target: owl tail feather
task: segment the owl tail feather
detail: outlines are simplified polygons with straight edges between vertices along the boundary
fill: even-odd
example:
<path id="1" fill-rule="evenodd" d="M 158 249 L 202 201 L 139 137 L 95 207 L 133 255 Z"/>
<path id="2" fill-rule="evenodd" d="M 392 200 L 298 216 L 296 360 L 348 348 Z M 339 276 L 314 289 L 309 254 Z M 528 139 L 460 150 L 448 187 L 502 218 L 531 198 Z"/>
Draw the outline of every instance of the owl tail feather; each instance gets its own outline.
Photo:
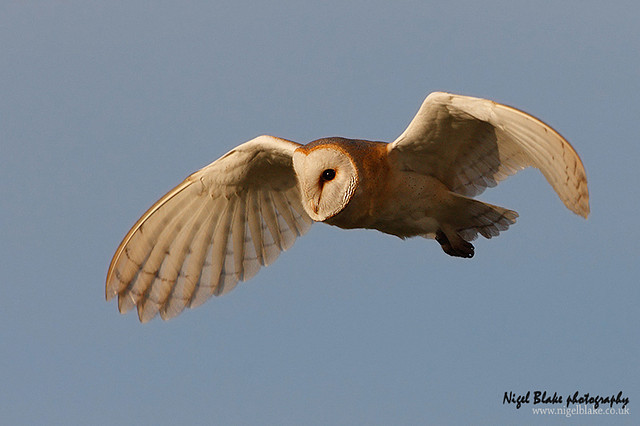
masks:
<path id="1" fill-rule="evenodd" d="M 477 238 L 478 234 L 488 239 L 499 235 L 501 231 L 507 230 L 509 226 L 515 223 L 518 213 L 514 211 L 479 201 L 450 192 L 452 198 L 448 204 L 449 210 L 446 223 L 441 223 L 441 228 L 436 234 L 436 239 L 446 253 L 453 256 L 471 258 L 474 254 L 474 247 L 470 242 Z"/>

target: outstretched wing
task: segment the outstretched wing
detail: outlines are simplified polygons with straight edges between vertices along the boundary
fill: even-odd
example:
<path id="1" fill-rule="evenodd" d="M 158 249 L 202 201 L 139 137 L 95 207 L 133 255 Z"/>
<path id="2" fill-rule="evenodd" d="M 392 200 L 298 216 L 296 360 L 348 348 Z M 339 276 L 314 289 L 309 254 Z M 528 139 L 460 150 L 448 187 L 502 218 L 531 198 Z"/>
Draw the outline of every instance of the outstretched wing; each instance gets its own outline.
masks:
<path id="1" fill-rule="evenodd" d="M 438 92 L 434 92 L 428 96 L 406 130 L 389 147 L 389 157 L 400 168 L 434 176 L 443 182 L 452 191 L 465 196 L 474 196 L 520 170 L 531 166 L 539 169 L 567 207 L 575 213 L 586 218 L 589 213 L 589 198 L 585 171 L 579 156 L 570 144 L 552 128 L 536 118 L 521 111 L 489 100 Z"/>
<path id="2" fill-rule="evenodd" d="M 269 265 L 301 235 L 308 230 L 312 222 L 302 208 L 296 177 L 292 165 L 292 153 L 300 144 L 269 136 L 261 136 L 239 146 L 204 168 L 193 174 L 163 197 L 144 214 L 127 234 L 114 255 L 107 275 L 106 288 L 107 301 L 117 295 L 119 311 L 124 314 L 136 305 L 140 322 L 149 321 L 159 313 L 164 320 L 179 314 L 186 307 L 197 307 L 213 295 L 221 295 L 233 289 L 238 281 L 247 280 L 257 273 L 261 266 Z"/>

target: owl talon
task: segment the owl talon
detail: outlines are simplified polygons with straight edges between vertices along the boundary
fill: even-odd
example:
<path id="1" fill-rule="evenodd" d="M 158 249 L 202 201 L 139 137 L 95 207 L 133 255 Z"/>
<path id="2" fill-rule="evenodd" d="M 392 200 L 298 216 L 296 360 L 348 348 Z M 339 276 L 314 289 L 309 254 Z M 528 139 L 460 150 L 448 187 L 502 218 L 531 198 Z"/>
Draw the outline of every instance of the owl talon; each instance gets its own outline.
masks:
<path id="1" fill-rule="evenodd" d="M 454 240 L 456 244 L 452 244 L 450 240 L 447 236 L 443 231 L 439 230 L 436 234 L 436 240 L 441 246 L 444 252 L 452 256 L 466 258 L 472 258 L 474 255 L 474 246 L 470 243 L 457 236 Z"/>

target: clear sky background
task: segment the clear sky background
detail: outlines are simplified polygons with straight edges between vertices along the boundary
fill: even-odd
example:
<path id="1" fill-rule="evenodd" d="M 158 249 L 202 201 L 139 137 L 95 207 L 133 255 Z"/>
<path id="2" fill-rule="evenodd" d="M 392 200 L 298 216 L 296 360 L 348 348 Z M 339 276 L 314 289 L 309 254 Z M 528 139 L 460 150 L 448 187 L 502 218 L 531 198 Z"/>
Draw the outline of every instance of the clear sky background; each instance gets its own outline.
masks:
<path id="1" fill-rule="evenodd" d="M 639 211 L 640 109 L 640 7 L 636 1 L 460 2 L 388 1 L 256 2 L 4 1 L 0 5 L 0 418 L 4 424 L 444 424 L 554 423 L 559 424 L 640 423 Z M 242 142 L 264 133 L 303 142 L 333 135 L 391 141 L 402 132 L 427 94 L 436 90 L 486 97 L 526 110 L 558 129 L 578 150 L 588 173 L 592 212 L 587 222 L 566 209 L 537 170 L 524 171 L 478 198 L 519 211 L 519 222 L 497 239 L 477 241 L 474 259 L 449 258 L 433 240 L 404 240 L 371 231 L 344 231 L 318 223 L 274 264 L 229 294 L 171 320 L 139 324 L 135 314 L 118 315 L 116 304 L 104 302 L 104 281 L 111 257 L 127 230 L 152 203 L 188 175 Z M 528 405 L 518 410 L 502 403 L 505 390 L 523 394 L 530 390 L 608 395 L 621 391 L 630 398 L 630 417 L 537 417 Z"/>

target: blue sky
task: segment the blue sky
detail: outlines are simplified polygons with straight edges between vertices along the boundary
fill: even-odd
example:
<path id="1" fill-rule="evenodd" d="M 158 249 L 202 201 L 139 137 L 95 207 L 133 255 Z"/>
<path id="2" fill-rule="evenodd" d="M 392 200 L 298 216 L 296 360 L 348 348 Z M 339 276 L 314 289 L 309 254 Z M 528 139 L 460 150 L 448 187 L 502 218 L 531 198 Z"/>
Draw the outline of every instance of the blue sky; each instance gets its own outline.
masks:
<path id="1" fill-rule="evenodd" d="M 572 418 L 582 424 L 638 424 L 640 394 L 639 285 L 638 183 L 640 87 L 640 6 L 635 2 L 317 2 L 7 2 L 0 5 L 0 243 L 0 417 L 8 424 L 422 424 L 569 423 L 565 417 L 534 416 L 529 405 L 518 410 L 502 403 L 504 392 L 550 391 L 565 395 L 578 391 L 606 395 L 620 391 L 630 398 L 630 416 Z M 153 202 L 188 175 L 233 147 L 263 133 L 303 142 L 333 135 L 391 141 L 402 132 L 426 95 L 435 89 L 490 98 L 530 112 L 556 128 L 575 146 L 585 164 L 591 195 L 591 215 L 587 222 L 567 211 L 539 173 L 528 169 L 478 197 L 483 200 L 519 211 L 519 222 L 496 240 L 478 240 L 474 259 L 449 258 L 433 240 L 404 240 L 371 231 L 344 231 L 318 223 L 274 264 L 229 294 L 171 320 L 139 324 L 135 314 L 119 316 L 115 303 L 104 302 L 104 280 L 111 257 L 126 231 Z"/>

